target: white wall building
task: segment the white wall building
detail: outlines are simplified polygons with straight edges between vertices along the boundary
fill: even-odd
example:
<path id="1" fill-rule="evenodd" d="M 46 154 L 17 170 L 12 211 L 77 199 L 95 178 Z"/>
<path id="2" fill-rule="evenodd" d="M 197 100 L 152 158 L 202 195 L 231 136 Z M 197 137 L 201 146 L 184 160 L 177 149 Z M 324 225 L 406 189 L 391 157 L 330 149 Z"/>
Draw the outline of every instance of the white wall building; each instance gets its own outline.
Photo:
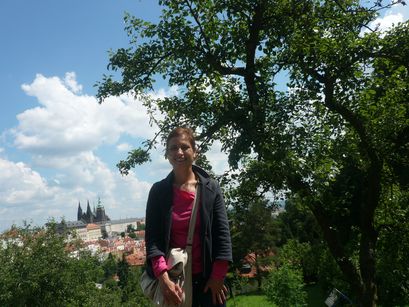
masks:
<path id="1" fill-rule="evenodd" d="M 86 228 L 87 230 L 87 241 L 92 241 L 100 239 L 102 236 L 101 228 L 99 225 L 95 224 L 87 224 Z"/>

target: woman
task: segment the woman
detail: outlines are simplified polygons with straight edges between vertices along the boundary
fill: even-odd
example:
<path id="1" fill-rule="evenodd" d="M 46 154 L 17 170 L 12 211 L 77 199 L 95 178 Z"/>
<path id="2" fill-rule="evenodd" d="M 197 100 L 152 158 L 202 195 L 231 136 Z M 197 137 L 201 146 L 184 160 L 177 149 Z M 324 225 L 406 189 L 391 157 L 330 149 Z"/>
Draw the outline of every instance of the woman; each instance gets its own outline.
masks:
<path id="1" fill-rule="evenodd" d="M 229 229 L 224 202 L 218 183 L 203 170 L 193 164 L 197 156 L 197 152 L 194 135 L 191 129 L 179 127 L 175 129 L 169 134 L 166 144 L 166 156 L 173 168 L 172 172 L 164 179 L 154 184 L 150 190 L 146 212 L 146 227 L 145 234 L 148 274 L 158 278 L 166 302 L 176 305 L 181 304 L 183 290 L 169 279 L 165 258 L 170 248 L 178 247 L 185 248 L 191 213 L 197 187 L 200 192 L 192 251 L 192 281 L 193 289 L 192 306 L 225 306 L 227 290 L 224 284 L 224 278 L 228 269 L 228 262 L 232 261 L 231 242 Z"/>

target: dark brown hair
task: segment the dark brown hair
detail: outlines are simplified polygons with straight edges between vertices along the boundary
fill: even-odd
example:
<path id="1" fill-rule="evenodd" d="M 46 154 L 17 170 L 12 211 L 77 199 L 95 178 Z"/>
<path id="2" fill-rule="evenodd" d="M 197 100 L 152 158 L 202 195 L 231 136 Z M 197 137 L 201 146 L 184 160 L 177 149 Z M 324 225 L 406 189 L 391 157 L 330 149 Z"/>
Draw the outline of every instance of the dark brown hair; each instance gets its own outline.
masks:
<path id="1" fill-rule="evenodd" d="M 193 131 L 191 128 L 183 127 L 177 127 L 170 132 L 166 140 L 166 152 L 167 152 L 170 139 L 174 137 L 180 137 L 178 136 L 186 135 L 190 144 L 191 145 L 193 150 L 196 151 L 196 147 L 195 136 Z"/>

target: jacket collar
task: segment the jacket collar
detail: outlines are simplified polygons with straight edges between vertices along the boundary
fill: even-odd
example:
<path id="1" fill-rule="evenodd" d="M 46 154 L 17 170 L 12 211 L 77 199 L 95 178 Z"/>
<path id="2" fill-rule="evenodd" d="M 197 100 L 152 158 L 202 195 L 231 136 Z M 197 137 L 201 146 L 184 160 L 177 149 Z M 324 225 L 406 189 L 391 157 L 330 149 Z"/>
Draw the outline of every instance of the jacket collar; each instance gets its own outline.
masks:
<path id="1" fill-rule="evenodd" d="M 198 177 L 201 185 L 209 187 L 209 183 L 211 178 L 209 174 L 203 169 L 200 167 L 196 165 L 192 165 L 192 168 L 194 172 Z M 174 174 L 172 170 L 167 176 L 165 179 L 168 185 L 172 186 L 173 184 L 174 178 Z"/>

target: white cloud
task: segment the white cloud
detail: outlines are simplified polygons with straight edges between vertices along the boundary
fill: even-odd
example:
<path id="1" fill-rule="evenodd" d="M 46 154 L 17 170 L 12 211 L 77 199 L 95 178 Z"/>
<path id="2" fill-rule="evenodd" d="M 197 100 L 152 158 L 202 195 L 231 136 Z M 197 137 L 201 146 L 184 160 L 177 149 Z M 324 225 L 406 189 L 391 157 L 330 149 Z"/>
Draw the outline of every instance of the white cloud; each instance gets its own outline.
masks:
<path id="1" fill-rule="evenodd" d="M 114 219 L 122 217 L 142 217 L 145 213 L 146 200 L 151 184 L 146 178 L 152 178 L 153 182 L 168 172 L 169 164 L 165 171 L 163 157 L 155 153 L 152 163 L 132 171 L 128 176 L 121 176 L 112 162 L 109 167 L 95 152 L 103 153 L 105 149 L 116 149 L 125 150 L 131 146 L 125 142 L 117 144 L 118 140 L 125 135 L 143 139 L 152 137 L 156 130 L 149 125 L 149 120 L 142 102 L 129 95 L 107 98 L 101 106 L 94 97 L 82 94 L 82 86 L 77 83 L 74 73 L 67 73 L 64 79 L 56 77 L 48 77 L 38 74 L 31 84 L 25 84 L 21 87 L 27 94 L 35 97 L 39 103 L 37 107 L 29 109 L 17 115 L 18 125 L 8 133 L 14 138 L 14 145 L 21 151 L 30 154 L 32 167 L 22 162 L 14 162 L 0 156 L 0 212 L 0 230 L 10 227 L 12 223 L 20 224 L 24 220 L 32 221 L 41 226 L 50 216 L 58 219 L 64 215 L 69 221 L 75 219 L 78 201 L 85 205 L 88 199 L 92 204 L 100 197 L 108 215 Z M 167 95 L 165 90 L 154 95 L 161 97 Z"/>
<path id="2" fill-rule="evenodd" d="M 123 95 L 119 97 L 109 97 L 100 105 L 95 97 L 77 94 L 81 86 L 76 83 L 75 74 L 71 73 L 66 75 L 65 81 L 57 77 L 46 78 L 39 73 L 31 84 L 25 84 L 21 87 L 27 94 L 36 97 L 40 106 L 25 111 L 17 116 L 19 124 L 13 131 L 15 138 L 15 145 L 20 149 L 45 156 L 53 155 L 65 156 L 80 152 L 93 150 L 103 144 L 116 144 L 121 134 L 128 134 L 137 138 L 148 138 L 154 135 L 155 129 L 150 126 L 146 110 L 142 103 L 129 95 Z"/>
<path id="3" fill-rule="evenodd" d="M 381 32 L 389 31 L 388 30 L 399 23 L 403 22 L 403 15 L 400 13 L 393 14 L 389 13 L 390 14 L 387 14 L 383 17 L 378 18 L 371 23 L 370 26 L 372 28 L 379 28 L 377 29 Z"/>
<path id="4" fill-rule="evenodd" d="M 87 155 L 74 158 L 71 162 L 66 164 L 66 168 L 60 168 L 58 173 L 53 179 L 47 180 L 27 165 L 21 162 L 16 163 L 4 159 L 0 159 L 0 209 L 3 213 L 0 218 L 0 231 L 10 227 L 12 223 L 21 224 L 23 220 L 33 221 L 40 226 L 50 218 L 53 217 L 58 220 L 64 216 L 69 220 L 75 219 L 78 202 L 85 204 L 87 200 L 94 203 L 100 196 L 108 214 L 111 218 L 130 217 L 144 217 L 146 200 L 151 184 L 138 179 L 133 172 L 124 178 L 117 172 L 109 170 L 98 158 L 89 153 Z"/>
<path id="5" fill-rule="evenodd" d="M 63 199 L 67 200 L 67 194 L 60 190 L 59 188 L 48 185 L 47 181 L 37 172 L 33 170 L 27 165 L 21 162 L 15 163 L 4 159 L 0 159 L 0 191 L 0 209 L 2 213 L 0 217 L 0 229 L 2 230 L 11 226 L 12 223 L 20 224 L 24 220 L 39 220 L 44 223 L 47 217 L 46 210 L 59 207 L 55 204 L 59 204 L 58 199 Z M 40 218 L 37 214 L 41 214 Z"/>
<path id="6" fill-rule="evenodd" d="M 399 4 L 395 5 L 387 12 L 393 15 L 394 14 L 401 14 L 403 17 L 403 22 L 408 20 L 409 18 L 409 6 L 408 4 L 405 5 Z M 405 2 L 407 3 L 407 1 Z"/>
<path id="7" fill-rule="evenodd" d="M 407 5 L 404 6 L 400 4 L 398 4 L 384 12 L 384 14 L 376 19 L 367 26 L 373 30 L 377 29 L 378 32 L 384 33 L 399 23 L 406 22 L 409 18 L 409 6 Z M 368 33 L 371 31 L 368 29 L 363 29 L 362 33 Z"/>
<path id="8" fill-rule="evenodd" d="M 82 85 L 79 85 L 76 80 L 76 76 L 75 72 L 68 72 L 65 74 L 64 83 L 73 93 L 80 93 L 82 90 Z"/>
<path id="9" fill-rule="evenodd" d="M 151 97 L 155 99 L 162 99 L 166 97 L 173 96 L 177 96 L 179 93 L 179 87 L 175 85 L 173 86 L 171 86 L 168 90 L 162 89 L 164 88 L 159 89 L 156 93 L 151 93 Z"/>
<path id="10" fill-rule="evenodd" d="M 214 172 L 219 175 L 229 170 L 228 159 L 228 158 L 227 154 L 222 151 L 222 145 L 220 141 L 215 141 L 208 152 L 207 151 L 206 155 L 212 167 Z"/>
<path id="11" fill-rule="evenodd" d="M 34 198 L 41 200 L 47 199 L 53 196 L 53 191 L 48 187 L 46 182 L 40 175 L 40 174 L 32 170 L 22 162 L 14 163 L 4 159 L 0 159 L 0 169 L 2 170 L 0 173 L 0 184 L 1 188 L 0 193 L 0 204 L 18 204 L 27 202 Z"/>
<path id="12" fill-rule="evenodd" d="M 127 152 L 131 150 L 132 148 L 132 146 L 130 144 L 126 143 L 120 143 L 122 144 L 118 144 L 116 147 L 118 151 L 123 152 Z"/>

